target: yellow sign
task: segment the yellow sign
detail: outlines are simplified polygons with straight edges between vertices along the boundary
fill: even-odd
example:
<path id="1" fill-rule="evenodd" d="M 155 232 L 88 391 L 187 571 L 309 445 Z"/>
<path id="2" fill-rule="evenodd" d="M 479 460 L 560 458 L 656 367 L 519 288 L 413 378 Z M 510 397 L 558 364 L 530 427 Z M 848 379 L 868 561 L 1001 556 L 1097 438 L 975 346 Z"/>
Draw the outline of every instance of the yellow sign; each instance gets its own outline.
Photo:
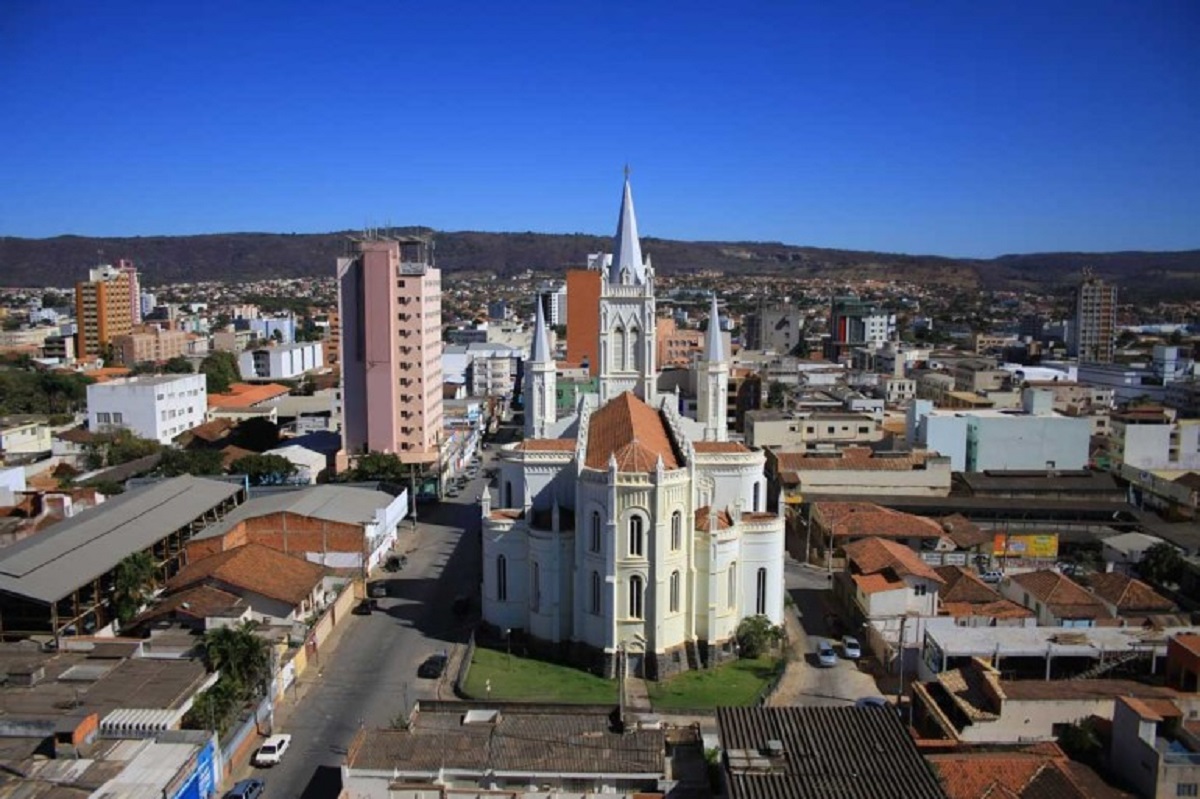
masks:
<path id="1" fill-rule="evenodd" d="M 1038 558 L 1051 559 L 1057 558 L 1058 552 L 1058 534 L 1016 534 L 1006 535 L 1001 532 L 994 535 L 993 554 L 998 557 Z"/>

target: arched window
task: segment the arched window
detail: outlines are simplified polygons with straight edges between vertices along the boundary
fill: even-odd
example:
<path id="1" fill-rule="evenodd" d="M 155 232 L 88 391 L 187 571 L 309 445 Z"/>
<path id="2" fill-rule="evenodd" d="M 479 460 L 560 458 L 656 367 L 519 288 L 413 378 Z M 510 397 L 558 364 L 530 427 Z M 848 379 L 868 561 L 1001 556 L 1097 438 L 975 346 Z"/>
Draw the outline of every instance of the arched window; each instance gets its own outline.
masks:
<path id="1" fill-rule="evenodd" d="M 675 511 L 671 516 L 670 549 L 677 552 L 681 547 L 682 535 L 682 515 L 680 511 Z"/>
<path id="2" fill-rule="evenodd" d="M 627 361 L 629 368 L 633 369 L 640 370 L 642 365 L 640 356 L 641 348 L 641 334 L 637 327 L 632 327 L 629 332 L 629 355 Z"/>
<path id="3" fill-rule="evenodd" d="M 629 523 L 629 540 L 628 544 L 629 554 L 632 557 L 641 557 L 643 554 L 643 518 L 639 515 L 630 516 Z"/>
<path id="4" fill-rule="evenodd" d="M 540 564 L 535 560 L 532 564 L 531 587 L 531 608 L 533 612 L 538 612 L 540 607 Z"/>
<path id="5" fill-rule="evenodd" d="M 760 506 L 760 499 L 761 487 L 760 483 L 756 481 L 753 486 L 752 509 L 754 512 L 758 512 L 762 510 Z"/>
<path id="6" fill-rule="evenodd" d="M 507 601 L 507 561 L 505 555 L 498 555 L 496 562 L 496 595 L 498 601 Z"/>
<path id="7" fill-rule="evenodd" d="M 629 618 L 639 619 L 643 618 L 643 580 L 641 576 L 637 575 L 632 575 L 629 581 Z"/>
<path id="8" fill-rule="evenodd" d="M 727 600 L 727 606 L 734 609 L 737 605 L 737 562 L 730 563 L 728 571 Z"/>
<path id="9" fill-rule="evenodd" d="M 627 348 L 625 331 L 623 327 L 618 327 L 613 331 L 612 356 L 613 366 L 614 370 L 621 371 L 626 369 Z"/>
<path id="10" fill-rule="evenodd" d="M 591 518 L 590 541 L 590 551 L 596 553 L 601 552 L 601 517 L 599 511 L 593 511 Z"/>
<path id="11" fill-rule="evenodd" d="M 670 577 L 669 592 L 669 602 L 670 612 L 678 612 L 680 605 L 680 571 L 673 571 Z"/>
<path id="12" fill-rule="evenodd" d="M 600 575 L 596 570 L 591 573 L 591 595 L 590 612 L 595 615 L 601 614 L 602 596 L 602 581 Z"/>
<path id="13" fill-rule="evenodd" d="M 513 508 L 513 498 L 512 483 L 509 481 L 505 481 L 505 501 L 503 507 L 508 508 Z"/>
<path id="14" fill-rule="evenodd" d="M 761 615 L 765 615 L 767 606 L 767 568 L 760 568 L 757 570 L 756 583 L 756 614 Z"/>

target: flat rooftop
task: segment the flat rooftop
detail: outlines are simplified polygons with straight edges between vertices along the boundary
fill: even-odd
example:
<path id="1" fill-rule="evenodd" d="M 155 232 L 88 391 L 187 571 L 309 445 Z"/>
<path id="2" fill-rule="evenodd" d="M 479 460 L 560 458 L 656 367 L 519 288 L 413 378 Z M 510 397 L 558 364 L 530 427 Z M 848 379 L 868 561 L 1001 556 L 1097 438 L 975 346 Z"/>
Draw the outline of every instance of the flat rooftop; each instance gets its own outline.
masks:
<path id="1" fill-rule="evenodd" d="M 1152 647 L 1159 654 L 1165 654 L 1167 640 L 1176 634 L 1200 632 L 1200 628 L 1184 627 L 1145 631 L 1138 627 L 1102 627 L 1080 628 L 1045 627 L 959 627 L 952 618 L 932 620 L 925 625 L 926 638 L 936 644 L 949 657 L 973 656 L 990 657 L 998 653 L 1002 657 L 1024 656 L 1043 657 L 1049 653 L 1054 656 L 1100 657 L 1102 653 L 1112 653 Z"/>

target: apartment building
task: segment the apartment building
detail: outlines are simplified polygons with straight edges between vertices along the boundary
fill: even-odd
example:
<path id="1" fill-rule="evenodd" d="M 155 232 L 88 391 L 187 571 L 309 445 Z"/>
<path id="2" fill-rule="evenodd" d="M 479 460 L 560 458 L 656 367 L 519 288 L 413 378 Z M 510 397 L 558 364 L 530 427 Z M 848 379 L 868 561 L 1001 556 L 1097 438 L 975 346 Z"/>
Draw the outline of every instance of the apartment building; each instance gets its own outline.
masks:
<path id="1" fill-rule="evenodd" d="M 1068 352 L 1081 362 L 1102 363 L 1112 363 L 1115 349 L 1117 296 L 1117 287 L 1091 275 L 1088 269 L 1076 294 L 1075 323 L 1071 328 L 1068 343 Z"/>
<path id="2" fill-rule="evenodd" d="M 88 422 L 90 431 L 99 432 L 116 429 L 127 429 L 139 437 L 157 440 L 168 445 L 178 434 L 204 423 L 207 409 L 206 377 L 202 374 L 183 375 L 146 375 L 93 384 L 87 387 Z"/>
<path id="3" fill-rule="evenodd" d="M 104 265 L 89 271 L 89 280 L 76 283 L 76 315 L 78 328 L 76 351 L 79 357 L 100 357 L 115 336 L 130 334 L 133 329 L 135 315 L 134 308 L 136 303 L 140 317 L 140 302 L 135 303 L 131 298 L 138 296 L 132 292 L 130 272 L 108 265 Z"/>
<path id="4" fill-rule="evenodd" d="M 324 368 L 322 342 L 304 342 L 288 345 L 261 347 L 242 352 L 239 356 L 238 363 L 241 376 L 245 381 L 256 381 L 294 380 L 309 372 Z"/>
<path id="5" fill-rule="evenodd" d="M 148 328 L 143 328 L 127 334 L 112 336 L 112 344 L 116 362 L 129 366 L 144 362 L 160 363 L 176 357 L 186 357 L 190 351 L 190 334 L 179 330 L 169 330 L 156 326 Z"/>
<path id="6" fill-rule="evenodd" d="M 371 237 L 352 241 L 348 255 L 338 259 L 339 315 L 342 327 L 341 342 L 343 436 L 347 453 L 358 454 L 373 451 L 398 454 L 405 462 L 430 463 L 437 461 L 443 421 L 442 401 L 441 272 L 431 264 L 431 241 L 417 237 Z"/>

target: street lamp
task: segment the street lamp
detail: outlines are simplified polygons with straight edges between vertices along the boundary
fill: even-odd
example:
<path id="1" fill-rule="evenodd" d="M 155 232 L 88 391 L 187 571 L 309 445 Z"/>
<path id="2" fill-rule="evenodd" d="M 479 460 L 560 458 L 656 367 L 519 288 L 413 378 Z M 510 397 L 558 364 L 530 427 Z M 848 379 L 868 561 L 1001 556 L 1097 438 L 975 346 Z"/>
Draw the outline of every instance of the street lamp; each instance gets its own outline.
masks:
<path id="1" fill-rule="evenodd" d="M 506 642 L 507 651 L 506 668 L 511 669 L 511 636 L 512 632 L 511 628 L 505 628 L 504 635 Z"/>

